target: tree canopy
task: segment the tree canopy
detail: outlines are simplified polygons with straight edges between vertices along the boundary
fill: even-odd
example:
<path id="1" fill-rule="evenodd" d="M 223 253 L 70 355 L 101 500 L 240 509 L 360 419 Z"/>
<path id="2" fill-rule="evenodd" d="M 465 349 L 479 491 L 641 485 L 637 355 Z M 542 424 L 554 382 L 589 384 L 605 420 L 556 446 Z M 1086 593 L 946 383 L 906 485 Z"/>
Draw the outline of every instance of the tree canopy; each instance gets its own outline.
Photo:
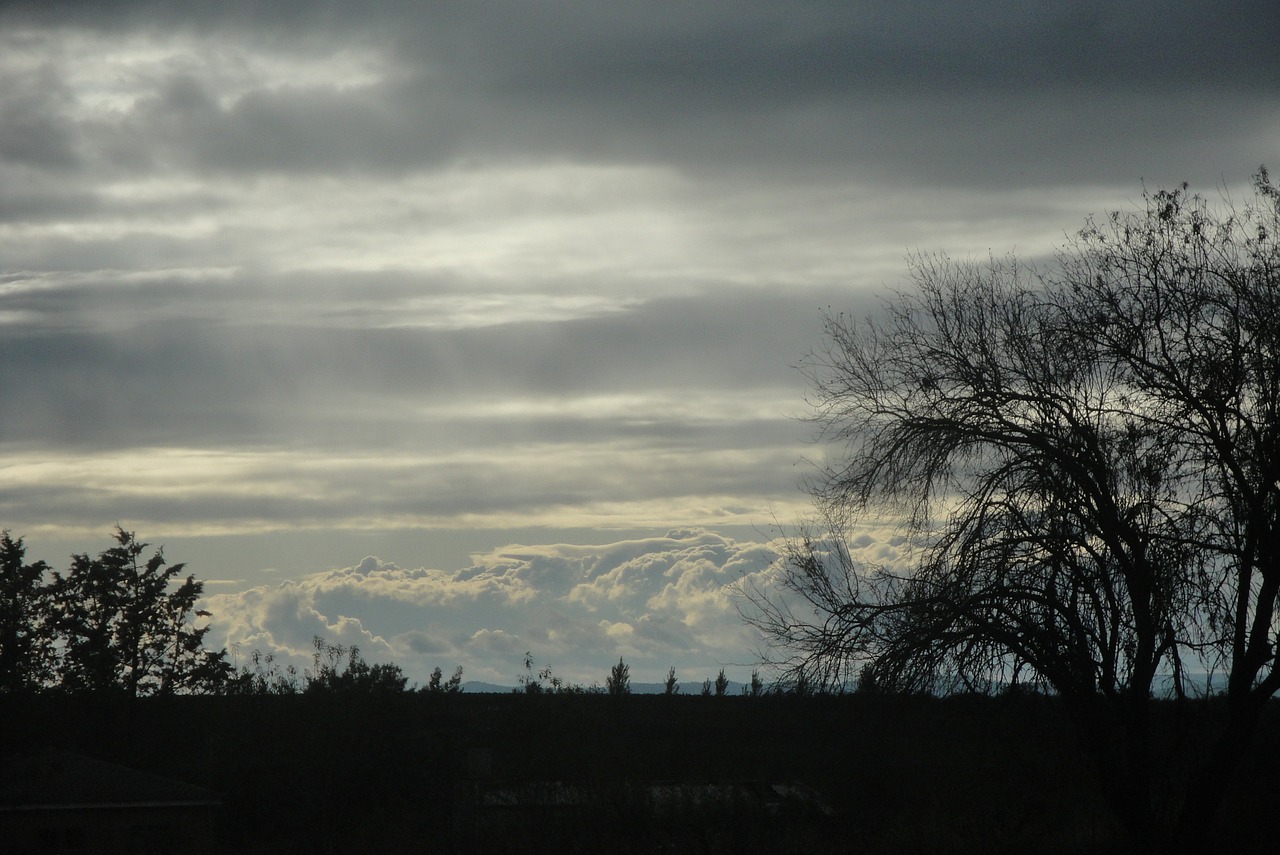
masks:
<path id="1" fill-rule="evenodd" d="M 167 564 L 161 549 L 142 560 L 148 545 L 137 540 L 133 533 L 116 528 L 115 545 L 94 558 L 86 554 L 74 555 L 67 573 L 50 572 L 45 562 L 25 563 L 25 543 L 6 532 L 0 535 L 0 692 L 17 693 L 56 688 L 67 691 L 122 692 L 132 696 L 218 690 L 231 671 L 223 652 L 204 648 L 209 613 L 197 608 L 204 584 L 191 575 L 183 576 L 184 564 Z"/>
<path id="2" fill-rule="evenodd" d="M 116 544 L 93 559 L 86 554 L 74 555 L 68 574 L 54 573 L 51 588 L 52 624 L 59 637 L 58 675 L 62 688 L 96 691 L 123 690 L 131 696 L 201 690 L 219 685 L 229 671 L 224 652 L 207 651 L 202 644 L 209 627 L 197 623 L 197 619 L 210 616 L 196 607 L 204 586 L 192 574 L 182 578 L 183 564 L 167 564 L 161 549 L 142 561 L 148 544 L 138 541 L 133 533 L 118 528 L 113 536 Z"/>

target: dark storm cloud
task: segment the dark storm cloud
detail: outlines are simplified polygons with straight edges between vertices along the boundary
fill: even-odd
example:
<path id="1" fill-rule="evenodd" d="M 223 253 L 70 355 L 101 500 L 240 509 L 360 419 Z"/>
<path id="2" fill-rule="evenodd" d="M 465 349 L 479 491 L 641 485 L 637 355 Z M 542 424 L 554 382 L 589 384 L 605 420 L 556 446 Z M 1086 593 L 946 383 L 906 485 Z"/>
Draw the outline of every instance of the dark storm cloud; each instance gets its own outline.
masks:
<path id="1" fill-rule="evenodd" d="M 1190 104 L 1193 114 L 1124 130 L 1129 142 L 1159 143 L 1195 131 L 1197 113 L 1218 103 L 1207 95 L 1230 93 L 1229 106 L 1203 118 L 1248 120 L 1250 98 L 1275 94 L 1280 65 L 1274 45 L 1280 29 L 1274 9 L 1263 3 L 1223 10 L 1202 4 L 1054 4 L 988 3 L 961 5 L 930 3 L 857 4 L 831 3 L 623 6 L 592 16 L 579 7 L 523 6 L 501 13 L 496 3 L 458 23 L 463 39 L 448 26 L 405 35 L 401 51 L 425 62 L 440 62 L 454 85 L 479 92 L 535 136 L 556 137 L 579 153 L 612 149 L 701 162 L 785 162 L 794 167 L 800 157 L 832 162 L 892 161 L 895 145 L 917 143 L 898 156 L 911 160 L 921 140 L 934 147 L 940 160 L 966 162 L 966 150 L 977 144 L 1012 149 L 1044 143 L 1088 116 L 1096 133 L 1100 118 L 1121 119 L 1146 105 Z M 1065 111 L 1043 103 L 1065 97 Z M 983 133 L 995 123 L 1000 137 Z"/>
<path id="2" fill-rule="evenodd" d="M 11 9 L 10 18 L 179 37 L 220 37 L 320 56 L 351 44 L 380 53 L 386 63 L 379 80 L 350 88 L 304 83 L 246 90 L 221 103 L 210 84 L 186 71 L 152 82 L 152 92 L 116 121 L 75 127 L 55 99 L 14 102 L 7 149 L 43 168 L 77 163 L 81 148 L 144 168 L 158 159 L 188 168 L 236 171 L 402 170 L 438 166 L 463 158 L 556 157 L 672 163 L 691 170 L 761 168 L 812 171 L 853 164 L 895 181 L 1023 184 L 1095 176 L 1135 181 L 1137 173 L 1182 178 L 1200 147 L 1216 145 L 1233 167 L 1276 127 L 1273 105 L 1280 73 L 1280 17 L 1270 2 L 1105 4 L 1101 3 L 790 3 L 642 4 L 484 2 L 451 4 L 232 4 L 215 12 L 201 4 L 121 4 L 109 14 L 78 6 Z M 58 91 L 57 75 L 45 68 L 28 76 L 41 91 Z"/>
<path id="3" fill-rule="evenodd" d="M 673 82 L 699 83 L 703 89 L 762 94 L 843 90 L 851 79 L 886 84 L 905 80 L 960 85 L 991 79 L 1009 87 L 1162 79 L 1171 85 L 1226 81 L 1236 86 L 1266 86 L 1265 77 L 1279 62 L 1272 48 L 1280 28 L 1273 4 L 1256 0 L 1217 6 L 1191 2 L 1048 2 L 1031 5 L 1009 0 L 958 5 L 928 0 L 880 3 L 821 0 L 683 3 L 672 0 L 642 4 L 579 2 L 516 3 L 492 0 L 462 4 L 303 2 L 194 4 L 172 0 L 166 3 L 7 3 L 15 20 L 80 25 L 116 32 L 151 27 L 162 30 L 233 31 L 242 37 L 319 32 L 394 35 L 401 55 L 421 58 L 428 68 L 475 82 L 525 80 L 531 93 L 567 88 L 606 95 L 675 89 Z"/>

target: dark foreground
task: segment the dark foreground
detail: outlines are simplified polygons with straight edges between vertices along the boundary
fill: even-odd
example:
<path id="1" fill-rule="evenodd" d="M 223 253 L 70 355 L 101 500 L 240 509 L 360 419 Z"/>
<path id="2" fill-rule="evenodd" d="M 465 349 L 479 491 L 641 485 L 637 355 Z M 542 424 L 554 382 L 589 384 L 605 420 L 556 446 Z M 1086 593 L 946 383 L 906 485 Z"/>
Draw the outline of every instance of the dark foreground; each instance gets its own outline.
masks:
<path id="1" fill-rule="evenodd" d="M 1035 697 L 975 698 L 794 697 L 423 695 L 384 696 L 188 697 L 136 701 L 47 696 L 0 700 L 4 763 L 56 749 L 171 778 L 215 793 L 222 804 L 212 812 L 210 849 L 219 853 L 492 852 L 565 851 L 656 852 L 1073 853 L 1117 851 L 1114 825 L 1068 726 L 1053 701 Z M 1280 735 L 1273 715 L 1215 826 L 1214 845 L 1224 852 L 1272 852 L 1274 784 L 1280 777 Z M 1168 709 L 1170 752 L 1194 751 L 1206 715 L 1180 715 Z M 151 823 L 151 851 L 194 851 L 181 834 Z M 1158 772 L 1177 788 L 1177 762 Z"/>

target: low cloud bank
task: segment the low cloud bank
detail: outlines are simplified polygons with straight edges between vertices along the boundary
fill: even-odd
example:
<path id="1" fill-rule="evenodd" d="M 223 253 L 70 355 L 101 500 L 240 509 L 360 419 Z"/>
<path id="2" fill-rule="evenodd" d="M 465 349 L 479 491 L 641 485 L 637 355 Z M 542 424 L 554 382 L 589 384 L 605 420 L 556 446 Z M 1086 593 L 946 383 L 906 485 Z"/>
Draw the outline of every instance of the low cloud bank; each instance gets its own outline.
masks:
<path id="1" fill-rule="evenodd" d="M 611 664 L 624 657 L 636 682 L 659 682 L 673 665 L 689 692 L 723 666 L 732 678 L 746 678 L 762 639 L 737 613 L 733 585 L 746 577 L 763 581 L 778 557 L 775 543 L 740 542 L 703 529 L 671 530 L 663 536 L 597 545 L 511 545 L 473 556 L 470 566 L 451 572 L 427 568 L 410 569 L 369 556 L 355 566 L 327 570 L 234 593 L 209 595 L 205 604 L 215 615 L 216 642 L 235 650 L 241 664 L 254 648 L 302 666 L 308 661 L 313 636 L 358 647 L 369 661 L 396 661 L 412 679 L 423 682 L 433 667 L 463 666 L 467 679 L 514 685 L 521 674 L 525 651 L 533 653 L 537 667 L 549 665 L 560 678 L 587 686 L 602 684 Z"/>
<path id="2" fill-rule="evenodd" d="M 281 582 L 207 597 L 205 604 L 214 614 L 213 642 L 235 650 L 241 664 L 254 648 L 303 668 L 310 660 L 313 636 L 357 647 L 369 662 L 397 662 L 412 680 L 422 683 L 436 665 L 448 672 L 462 664 L 466 679 L 513 686 L 523 674 L 525 652 L 532 653 L 536 670 L 548 665 L 563 680 L 585 686 L 600 685 L 619 656 L 628 663 L 635 683 L 658 683 L 673 665 L 685 691 L 696 691 L 723 666 L 731 680 L 748 681 L 766 640 L 742 618 L 742 587 L 782 596 L 776 582 L 785 545 L 779 540 L 741 541 L 703 528 L 672 529 L 663 535 L 594 545 L 559 543 L 536 545 L 513 544 L 472 555 L 468 566 L 451 572 L 425 568 L 410 569 L 370 556 L 356 565 L 317 572 Z M 870 567 L 901 565 L 907 547 L 903 536 L 886 528 L 867 525 L 849 532 L 850 556 Z"/>

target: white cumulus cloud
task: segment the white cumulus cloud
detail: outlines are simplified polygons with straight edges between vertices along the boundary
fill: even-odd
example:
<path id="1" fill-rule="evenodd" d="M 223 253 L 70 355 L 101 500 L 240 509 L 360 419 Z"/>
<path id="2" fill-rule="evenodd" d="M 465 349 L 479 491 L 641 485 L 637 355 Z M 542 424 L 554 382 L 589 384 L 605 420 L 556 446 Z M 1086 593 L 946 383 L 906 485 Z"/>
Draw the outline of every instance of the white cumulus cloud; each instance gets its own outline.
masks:
<path id="1" fill-rule="evenodd" d="M 593 545 L 569 544 L 512 545 L 473 556 L 470 566 L 451 572 L 432 569 L 409 569 L 369 556 L 355 566 L 320 571 L 276 584 L 211 595 L 205 601 L 214 614 L 217 643 L 235 644 L 242 653 L 255 648 L 304 663 L 315 634 L 343 644 L 356 644 L 370 661 L 394 661 L 419 682 L 437 665 L 447 670 L 462 664 L 468 678 L 513 685 L 528 652 L 563 679 L 587 685 L 601 683 L 611 664 L 625 657 L 637 682 L 659 682 L 669 666 L 696 683 L 723 666 L 745 679 L 761 639 L 739 616 L 732 586 L 745 576 L 765 573 L 778 556 L 768 543 L 737 541 L 703 529 L 672 530 L 664 536 Z"/>

